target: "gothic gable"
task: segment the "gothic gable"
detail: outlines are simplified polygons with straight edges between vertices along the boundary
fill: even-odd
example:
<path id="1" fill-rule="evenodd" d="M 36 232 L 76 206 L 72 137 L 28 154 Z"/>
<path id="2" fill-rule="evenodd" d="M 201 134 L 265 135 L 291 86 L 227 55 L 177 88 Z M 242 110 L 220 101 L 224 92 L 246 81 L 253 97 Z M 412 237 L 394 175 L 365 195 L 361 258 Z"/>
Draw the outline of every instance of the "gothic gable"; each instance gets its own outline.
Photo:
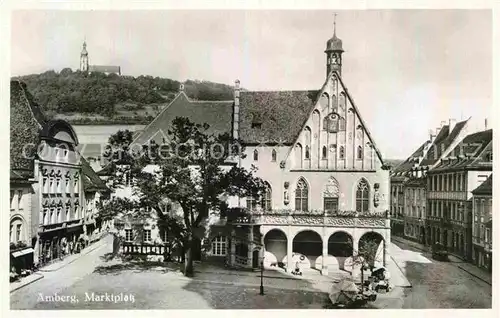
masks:
<path id="1" fill-rule="evenodd" d="M 319 92 L 318 97 L 293 146 L 287 158 L 287 165 L 293 170 L 358 170 L 362 171 L 375 170 L 383 165 L 383 160 L 352 98 L 337 72 L 332 71 Z"/>

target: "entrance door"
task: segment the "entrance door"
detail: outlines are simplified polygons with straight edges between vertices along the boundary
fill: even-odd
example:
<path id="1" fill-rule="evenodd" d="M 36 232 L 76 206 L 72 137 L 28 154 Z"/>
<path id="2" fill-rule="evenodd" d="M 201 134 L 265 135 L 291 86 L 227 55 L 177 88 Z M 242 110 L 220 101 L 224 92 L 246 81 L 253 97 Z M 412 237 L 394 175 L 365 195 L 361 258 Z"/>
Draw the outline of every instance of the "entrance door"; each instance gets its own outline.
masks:
<path id="1" fill-rule="evenodd" d="M 252 268 L 258 268 L 259 266 L 259 250 L 255 250 L 253 251 L 252 262 Z"/>

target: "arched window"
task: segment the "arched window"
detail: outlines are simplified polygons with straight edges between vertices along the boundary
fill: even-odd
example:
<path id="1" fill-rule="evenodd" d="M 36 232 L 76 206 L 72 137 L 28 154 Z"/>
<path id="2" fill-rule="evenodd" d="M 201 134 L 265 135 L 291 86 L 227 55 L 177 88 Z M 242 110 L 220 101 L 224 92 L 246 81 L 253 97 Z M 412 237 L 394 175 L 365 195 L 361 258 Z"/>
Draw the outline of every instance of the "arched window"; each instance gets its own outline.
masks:
<path id="1" fill-rule="evenodd" d="M 256 148 L 253 153 L 253 159 L 254 161 L 258 161 L 258 151 Z"/>
<path id="2" fill-rule="evenodd" d="M 309 146 L 306 146 L 305 151 L 305 159 L 310 159 L 310 150 Z"/>
<path id="3" fill-rule="evenodd" d="M 227 237 L 225 236 L 216 236 L 212 241 L 212 255 L 221 256 L 225 256 L 227 252 Z"/>
<path id="4" fill-rule="evenodd" d="M 328 126 L 329 120 L 328 121 L 328 116 L 324 118 L 323 121 L 323 130 L 324 130 L 326 131 Z"/>
<path id="5" fill-rule="evenodd" d="M 295 193 L 295 210 L 300 211 L 308 211 L 308 187 L 306 182 L 302 179 L 300 179 L 297 184 L 296 190 Z"/>
<path id="6" fill-rule="evenodd" d="M 327 150 L 326 146 L 323 146 L 322 149 L 322 159 L 327 159 Z"/>
<path id="7" fill-rule="evenodd" d="M 368 212 L 369 210 L 369 199 L 370 191 L 369 186 L 366 180 L 362 179 L 358 184 L 356 192 L 356 211 L 361 212 Z"/>
<path id="8" fill-rule="evenodd" d="M 264 194 L 263 192 L 261 206 L 264 211 L 268 211 L 272 210 L 272 189 L 270 185 L 266 181 L 265 187 Z"/>
<path id="9" fill-rule="evenodd" d="M 339 188 L 337 180 L 335 178 L 331 177 L 328 182 L 323 193 L 324 204 L 323 207 L 324 211 L 330 212 L 334 212 L 338 211 L 339 199 Z"/>
<path id="10" fill-rule="evenodd" d="M 345 154 L 344 147 L 342 146 L 340 146 L 339 153 L 339 157 L 340 159 L 344 159 L 345 158 Z"/>
<path id="11" fill-rule="evenodd" d="M 255 196 L 248 196 L 246 199 L 246 205 L 248 209 L 255 210 L 257 207 L 258 200 L 257 198 L 257 194 L 253 195 Z"/>
<path id="12" fill-rule="evenodd" d="M 19 242 L 24 240 L 25 232 L 24 234 L 25 229 L 22 218 L 16 217 L 10 222 L 10 242 L 15 243 Z"/>
<path id="13" fill-rule="evenodd" d="M 363 148 L 360 146 L 358 146 L 357 149 L 357 158 L 358 160 L 362 160 L 363 158 Z"/>
<path id="14" fill-rule="evenodd" d="M 272 152 L 272 160 L 274 163 L 277 159 L 277 154 L 275 149 L 273 149 Z"/>

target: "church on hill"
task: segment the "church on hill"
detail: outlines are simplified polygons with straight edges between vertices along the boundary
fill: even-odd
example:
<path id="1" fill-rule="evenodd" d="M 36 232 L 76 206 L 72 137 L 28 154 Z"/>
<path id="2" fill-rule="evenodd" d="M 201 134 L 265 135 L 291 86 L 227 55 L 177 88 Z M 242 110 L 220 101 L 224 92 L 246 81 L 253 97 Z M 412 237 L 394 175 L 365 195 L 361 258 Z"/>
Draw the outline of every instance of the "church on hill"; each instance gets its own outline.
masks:
<path id="1" fill-rule="evenodd" d="M 97 72 L 103 73 L 107 75 L 112 74 L 122 75 L 121 74 L 121 68 L 120 66 L 106 65 L 89 65 L 89 54 L 88 54 L 86 41 L 84 41 L 83 44 L 81 53 L 80 58 L 80 71 L 88 73 Z"/>
<path id="2" fill-rule="evenodd" d="M 390 220 L 388 215 L 390 186 L 389 168 L 385 163 L 342 77 L 343 41 L 337 37 L 334 26 L 333 36 L 326 42 L 326 75 L 322 86 L 315 90 L 293 91 L 241 91 L 239 81 L 235 82 L 234 99 L 225 101 L 194 101 L 189 99 L 182 89 L 176 97 L 135 139 L 133 143 L 144 145 L 154 142 L 161 144 L 174 119 L 180 115 L 200 124 L 208 123 L 214 133 L 229 133 L 244 142 L 247 156 L 239 164 L 248 169 L 253 165 L 259 168 L 255 174 L 267 182 L 267 190 L 261 199 L 245 198 L 229 199 L 228 206 L 245 211 L 247 217 L 234 217 L 229 213 L 214 222 L 207 237 L 201 244 L 205 248 L 208 259 L 224 261 L 232 267 L 257 268 L 262 260 L 265 266 L 278 266 L 293 270 L 297 261 L 303 269 L 317 270 L 325 276 L 329 271 L 346 270 L 353 271 L 353 256 L 371 241 L 378 245 L 376 265 L 386 265 L 389 260 Z"/>

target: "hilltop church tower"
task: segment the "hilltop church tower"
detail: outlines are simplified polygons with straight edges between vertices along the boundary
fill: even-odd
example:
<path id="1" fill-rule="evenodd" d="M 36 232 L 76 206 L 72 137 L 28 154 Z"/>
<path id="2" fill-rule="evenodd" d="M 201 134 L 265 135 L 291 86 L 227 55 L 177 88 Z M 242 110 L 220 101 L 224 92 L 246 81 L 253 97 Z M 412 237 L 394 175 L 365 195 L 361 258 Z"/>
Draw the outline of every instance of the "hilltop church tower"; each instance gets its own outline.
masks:
<path id="1" fill-rule="evenodd" d="M 89 70 L 89 66 L 88 53 L 86 47 L 87 46 L 85 40 L 84 40 L 80 58 L 80 70 L 83 72 L 88 72 Z"/>
<path id="2" fill-rule="evenodd" d="M 336 20 L 335 18 L 334 23 L 334 33 L 332 38 L 327 41 L 327 46 L 325 52 L 327 56 L 327 78 L 331 72 L 331 71 L 335 70 L 341 75 L 342 58 L 342 54 L 344 51 L 342 47 L 342 40 L 336 37 Z"/>

